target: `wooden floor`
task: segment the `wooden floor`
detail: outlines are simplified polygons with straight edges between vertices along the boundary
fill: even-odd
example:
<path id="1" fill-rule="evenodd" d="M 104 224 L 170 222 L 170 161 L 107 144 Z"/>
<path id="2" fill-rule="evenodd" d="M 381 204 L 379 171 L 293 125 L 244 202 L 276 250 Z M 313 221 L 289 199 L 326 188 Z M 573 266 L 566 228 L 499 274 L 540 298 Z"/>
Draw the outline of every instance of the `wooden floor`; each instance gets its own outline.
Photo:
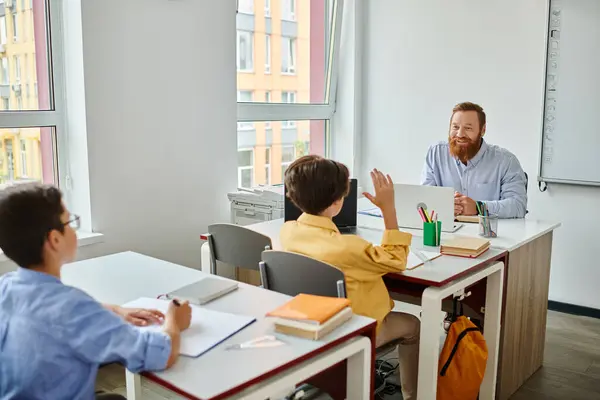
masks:
<path id="1" fill-rule="evenodd" d="M 584 317 L 575 316 L 549 311 L 548 318 L 544 365 L 510 400 L 600 400 L 600 320 Z M 123 369 L 119 366 L 111 365 L 100 370 L 97 385 L 98 389 L 125 395 L 125 382 Z M 143 399 L 153 400 L 182 399 L 177 395 L 151 382 L 144 380 L 143 385 Z M 394 399 L 392 395 L 385 399 Z M 400 394 L 396 398 L 401 399 Z"/>

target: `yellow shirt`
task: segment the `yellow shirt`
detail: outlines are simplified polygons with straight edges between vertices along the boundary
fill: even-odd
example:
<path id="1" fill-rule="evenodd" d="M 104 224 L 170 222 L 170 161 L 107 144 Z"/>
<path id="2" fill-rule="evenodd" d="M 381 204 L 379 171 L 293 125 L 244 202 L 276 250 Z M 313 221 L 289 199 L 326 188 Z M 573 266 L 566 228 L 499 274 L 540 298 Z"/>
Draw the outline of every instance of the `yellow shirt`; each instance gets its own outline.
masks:
<path id="1" fill-rule="evenodd" d="M 305 255 L 327 263 L 341 270 L 345 276 L 347 292 L 354 313 L 376 319 L 379 325 L 393 308 L 393 304 L 382 278 L 386 274 L 392 272 L 399 272 L 405 270 L 411 241 L 413 235 L 395 230 L 387 230 L 383 233 L 382 246 L 376 246 L 356 235 L 342 235 L 330 218 L 306 214 L 302 214 L 297 221 L 288 221 L 281 229 L 281 242 L 284 250 Z"/>

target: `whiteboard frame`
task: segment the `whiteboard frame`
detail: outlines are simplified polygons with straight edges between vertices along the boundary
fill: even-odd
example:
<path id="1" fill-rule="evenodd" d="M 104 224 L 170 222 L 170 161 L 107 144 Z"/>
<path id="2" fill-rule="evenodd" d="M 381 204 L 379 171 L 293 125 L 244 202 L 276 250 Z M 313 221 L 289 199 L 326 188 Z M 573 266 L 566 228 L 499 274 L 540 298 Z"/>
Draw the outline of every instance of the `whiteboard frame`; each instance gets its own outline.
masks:
<path id="1" fill-rule="evenodd" d="M 538 183 L 551 183 L 572 185 L 593 186 L 600 187 L 600 181 L 590 181 L 569 179 L 551 178 L 544 177 L 542 172 L 543 166 L 544 133 L 545 129 L 545 119 L 546 103 L 548 68 L 548 60 L 550 31 L 552 0 L 546 0 L 546 21 L 547 21 L 545 33 L 544 71 L 544 86 L 542 96 L 542 105 L 541 116 L 542 122 L 541 127 L 538 170 L 538 174 L 537 179 Z"/>

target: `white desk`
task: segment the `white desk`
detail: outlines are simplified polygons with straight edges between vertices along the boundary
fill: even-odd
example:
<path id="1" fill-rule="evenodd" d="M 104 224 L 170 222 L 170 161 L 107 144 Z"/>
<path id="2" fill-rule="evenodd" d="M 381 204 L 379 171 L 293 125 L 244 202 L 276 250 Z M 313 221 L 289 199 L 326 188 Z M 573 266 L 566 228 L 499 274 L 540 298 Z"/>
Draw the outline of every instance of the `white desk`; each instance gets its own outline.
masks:
<path id="1" fill-rule="evenodd" d="M 237 398 L 262 399 L 305 380 L 344 360 L 348 360 L 347 387 L 348 399 L 363 399 L 370 396 L 372 374 L 372 341 L 363 335 L 374 337 L 375 323 L 372 319 L 356 316 L 321 341 L 310 341 L 292 337 L 282 336 L 287 345 L 275 348 L 234 351 L 225 350 L 226 344 L 239 343 L 267 334 L 273 334 L 273 324 L 264 317 L 267 312 L 287 301 L 290 297 L 241 283 L 239 289 L 210 303 L 205 307 L 215 310 L 255 316 L 257 321 L 208 353 L 198 358 L 181 357 L 171 369 L 162 372 L 146 374 L 149 378 L 185 396 L 201 399 Z M 142 296 L 154 297 L 204 278 L 205 273 L 131 252 L 127 252 L 79 262 L 64 266 L 62 276 L 63 282 L 80 288 L 102 302 L 122 304 Z M 140 398 L 140 377 L 128 374 L 128 399 Z"/>
<path id="2" fill-rule="evenodd" d="M 527 218 L 519 219 L 499 220 L 498 237 L 491 239 L 492 251 L 506 252 L 503 259 L 506 269 L 504 276 L 504 292 L 502 308 L 501 352 L 498 373 L 497 396 L 498 400 L 506 400 L 521 387 L 526 380 L 541 367 L 543 361 L 553 233 L 561 224 L 548 221 L 538 221 Z M 462 267 L 447 260 L 435 261 L 425 268 L 421 267 L 414 270 L 391 276 L 394 280 L 434 286 Z M 279 232 L 284 220 L 280 219 L 247 226 L 247 227 L 268 236 L 272 239 L 274 249 L 280 249 Z M 375 242 L 379 240 L 383 223 L 381 218 L 358 214 L 358 226 L 374 229 L 373 231 L 361 230 L 361 237 L 365 231 L 366 239 Z M 477 224 L 466 224 L 455 233 L 442 233 L 442 243 L 456 235 L 476 236 L 478 232 Z M 414 235 L 412 245 L 417 248 L 422 247 L 422 230 L 402 229 Z M 202 248 L 202 267 L 209 270 L 210 253 L 206 244 Z M 369 208 L 362 198 L 359 202 L 359 209 Z M 482 293 L 484 300 L 486 295 Z"/>
<path id="3" fill-rule="evenodd" d="M 480 399 L 495 399 L 496 379 L 500 334 L 500 318 L 502 309 L 503 273 L 505 250 L 491 249 L 477 259 L 443 256 L 413 270 L 387 276 L 402 281 L 409 281 L 426 287 L 422 295 L 422 301 L 418 391 L 420 399 L 436 399 L 440 339 L 439 332 L 441 322 L 439 318 L 442 302 L 446 297 L 463 293 L 465 289 L 481 281 L 487 280 L 487 290 L 485 300 L 485 336 L 489 353 L 484 381 L 481 386 Z M 251 229 L 271 238 L 274 250 L 281 249 L 278 235 L 284 220 L 280 219 L 246 226 Z M 381 218 L 359 215 L 359 225 L 372 227 L 368 229 L 361 229 L 359 234 L 366 239 L 376 243 L 380 241 L 383 231 L 376 229 Z M 206 243 L 202 246 L 202 267 L 205 272 L 210 272 L 210 252 Z M 422 248 L 422 240 L 413 240 L 413 247 Z"/>

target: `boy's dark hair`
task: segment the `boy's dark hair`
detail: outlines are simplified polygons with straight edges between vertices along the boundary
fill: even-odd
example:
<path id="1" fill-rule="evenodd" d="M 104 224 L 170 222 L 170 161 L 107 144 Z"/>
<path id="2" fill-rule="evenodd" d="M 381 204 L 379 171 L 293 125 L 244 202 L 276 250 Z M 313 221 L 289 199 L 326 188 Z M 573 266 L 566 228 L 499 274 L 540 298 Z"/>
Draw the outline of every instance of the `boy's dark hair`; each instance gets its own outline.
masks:
<path id="1" fill-rule="evenodd" d="M 6 256 L 21 267 L 26 268 L 42 264 L 43 260 L 43 247 L 51 230 L 64 231 L 64 225 L 61 220 L 64 209 L 62 202 L 62 195 L 59 189 L 53 186 L 35 183 L 33 184 L 20 184 L 0 190 L 0 247 Z"/>
<path id="2" fill-rule="evenodd" d="M 296 206 L 301 210 L 306 213 L 314 215 L 318 215 L 324 211 L 336 201 L 341 199 L 347 196 L 350 188 L 349 181 L 349 170 L 344 164 L 315 155 L 309 155 L 300 158 L 293 162 L 287 169 L 285 173 L 285 184 L 287 191 L 287 195 Z"/>

